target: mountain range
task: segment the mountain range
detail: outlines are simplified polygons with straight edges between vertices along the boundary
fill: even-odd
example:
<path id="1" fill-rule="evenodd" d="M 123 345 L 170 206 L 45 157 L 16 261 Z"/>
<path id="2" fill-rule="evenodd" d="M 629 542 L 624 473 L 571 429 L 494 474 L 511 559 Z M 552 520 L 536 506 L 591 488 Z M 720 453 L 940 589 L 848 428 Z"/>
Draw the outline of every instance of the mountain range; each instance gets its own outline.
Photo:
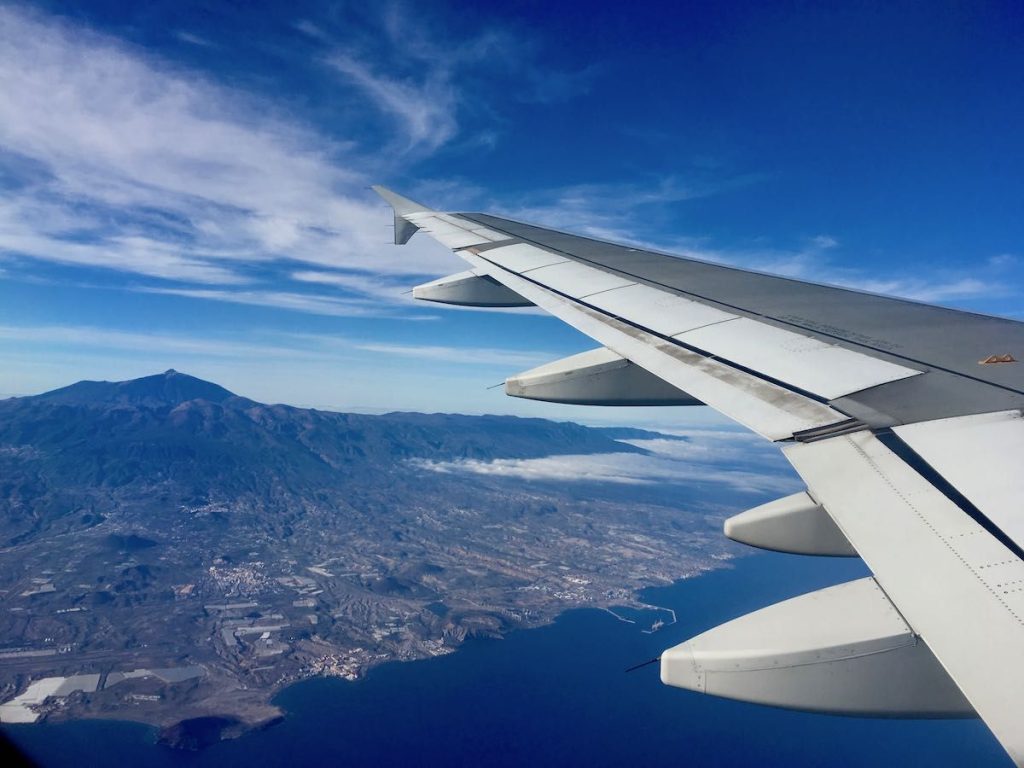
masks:
<path id="1" fill-rule="evenodd" d="M 433 460 L 519 458 L 568 453 L 641 452 L 638 448 L 617 442 L 604 431 L 574 424 L 511 417 L 405 413 L 376 416 L 323 411 L 257 403 L 209 382 L 173 371 L 124 382 L 84 381 L 43 394 L 0 401 L 0 505 L 0 542 L 16 544 L 48 532 L 68 532 L 96 525 L 115 506 L 136 500 L 136 493 L 156 491 L 161 499 L 184 505 L 200 505 L 215 497 L 291 495 L 297 498 L 366 479 L 366 475 L 392 471 L 396 463 L 413 457 Z M 622 430 L 608 430 L 618 438 Z"/>
<path id="2" fill-rule="evenodd" d="M 735 551 L 719 534 L 720 516 L 708 513 L 709 502 L 649 497 L 627 503 L 601 487 L 435 468 L 562 455 L 646 453 L 626 440 L 667 437 L 657 433 L 500 416 L 400 413 L 371 416 L 261 404 L 206 381 L 173 371 L 124 382 L 85 381 L 44 394 L 0 400 L 0 703 L 14 701 L 43 677 L 89 682 L 20 712 L 20 716 L 129 718 L 159 725 L 172 743 L 191 743 L 189 723 L 201 723 L 200 732 L 230 735 L 281 716 L 270 698 L 288 683 L 321 674 L 356 679 L 377 664 L 450 653 L 472 636 L 492 636 L 549 622 L 566 609 L 587 605 L 643 607 L 634 590 L 722 566 Z"/>

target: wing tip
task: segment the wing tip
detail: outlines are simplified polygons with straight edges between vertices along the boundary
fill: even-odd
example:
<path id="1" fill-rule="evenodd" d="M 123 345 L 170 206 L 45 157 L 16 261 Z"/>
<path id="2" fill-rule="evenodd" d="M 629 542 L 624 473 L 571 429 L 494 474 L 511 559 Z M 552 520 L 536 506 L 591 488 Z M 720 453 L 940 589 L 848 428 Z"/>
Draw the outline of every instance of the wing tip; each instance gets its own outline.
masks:
<path id="1" fill-rule="evenodd" d="M 416 224 L 405 218 L 409 214 L 428 212 L 434 210 L 415 201 L 398 194 L 383 185 L 372 185 L 371 189 L 386 201 L 394 209 L 394 244 L 399 245 L 406 244 L 419 228 Z"/>

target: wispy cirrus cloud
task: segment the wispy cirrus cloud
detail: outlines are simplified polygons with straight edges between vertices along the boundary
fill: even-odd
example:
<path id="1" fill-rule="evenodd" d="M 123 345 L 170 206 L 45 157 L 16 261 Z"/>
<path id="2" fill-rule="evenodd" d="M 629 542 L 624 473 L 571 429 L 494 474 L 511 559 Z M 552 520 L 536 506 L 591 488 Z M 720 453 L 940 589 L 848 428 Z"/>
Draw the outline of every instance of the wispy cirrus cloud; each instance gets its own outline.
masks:
<path id="1" fill-rule="evenodd" d="M 403 249 L 388 247 L 388 210 L 364 189 L 366 183 L 461 140 L 466 116 L 489 115 L 495 100 L 522 102 L 568 98 L 586 89 L 594 71 L 562 72 L 539 66 L 536 46 L 506 30 L 482 29 L 470 34 L 446 34 L 436 22 L 397 3 L 375 4 L 333 20 L 297 20 L 294 26 L 310 40 L 307 66 L 333 72 L 339 87 L 339 118 L 376 113 L 392 127 L 382 140 L 341 118 L 334 131 L 303 121 L 285 107 L 112 37 L 23 6 L 0 7 L 0 256 L 10 277 L 28 273 L 36 262 L 103 269 L 140 278 L 121 287 L 204 300 L 273 307 L 339 318 L 412 313 L 401 291 L 425 277 L 451 271 L 453 262 L 446 249 L 421 236 Z M 441 205 L 470 200 L 518 217 L 628 243 L 644 213 L 756 183 L 759 177 L 694 166 L 691 170 L 632 183 L 580 184 L 544 191 L 516 200 L 490 200 L 478 187 L 425 182 Z M 840 244 L 824 233 L 787 249 L 725 247 L 673 236 L 638 241 L 683 255 L 930 301 L 987 296 L 1013 290 L 982 275 L 940 274 L 933 279 L 897 274 L 866 274 L 836 266 Z M 500 74 L 515 86 L 489 98 L 477 71 Z M 986 268 L 994 273 L 1015 263 L 1011 254 L 997 254 Z M 218 43 L 188 32 L 170 34 L 200 48 Z M 482 132 L 480 122 L 501 129 L 498 118 L 475 122 L 474 135 Z"/>
<path id="2" fill-rule="evenodd" d="M 497 202 L 494 207 L 510 217 L 559 228 L 573 230 L 592 237 L 636 242 L 637 221 L 654 209 L 714 195 L 756 182 L 760 177 L 754 174 L 730 176 L 725 174 L 710 175 L 697 169 L 689 176 L 677 173 L 628 182 L 588 183 L 533 192 L 518 202 Z"/>
<path id="3" fill-rule="evenodd" d="M 488 27 L 470 34 L 451 34 L 434 19 L 409 3 L 390 1 L 351 8 L 343 17 L 343 26 L 316 24 L 305 18 L 296 23 L 296 28 L 325 46 L 324 62 L 338 74 L 340 82 L 357 88 L 380 114 L 391 119 L 393 140 L 388 153 L 427 155 L 457 138 L 465 145 L 494 145 L 501 128 L 477 129 L 469 136 L 461 136 L 462 117 L 491 113 L 495 97 L 495 78 L 506 83 L 500 91 L 500 100 L 515 103 L 546 103 L 573 98 L 585 92 L 597 69 L 593 65 L 571 71 L 541 64 L 539 46 L 529 37 L 506 28 Z"/>
<path id="4" fill-rule="evenodd" d="M 1008 295 L 1012 289 L 1004 282 L 995 279 L 1000 265 L 991 261 L 973 269 L 967 274 L 953 270 L 937 270 L 924 278 L 917 269 L 913 275 L 867 273 L 851 267 L 839 265 L 833 251 L 841 245 L 836 238 L 826 235 L 818 235 L 808 240 L 801 248 L 790 251 L 700 252 L 709 260 L 751 268 L 775 274 L 863 291 L 925 302 L 939 302 Z"/>
<path id="5" fill-rule="evenodd" d="M 456 110 L 458 105 L 456 91 L 448 73 L 443 70 L 436 70 L 420 83 L 409 82 L 382 75 L 366 63 L 340 53 L 330 57 L 330 65 L 352 83 L 364 92 L 379 110 L 393 117 L 399 122 L 403 139 L 402 151 L 420 150 L 430 152 L 449 141 L 457 132 Z"/>
<path id="6" fill-rule="evenodd" d="M 404 303 L 411 300 L 406 297 L 411 288 L 406 275 L 395 276 L 364 271 L 338 271 L 298 270 L 290 273 L 291 279 L 299 282 L 336 287 L 362 294 L 375 297 L 384 301 Z"/>
<path id="7" fill-rule="evenodd" d="M 272 306 L 336 316 L 405 312 L 414 305 L 400 296 L 407 286 L 452 269 L 449 251 L 423 236 L 401 249 L 389 247 L 388 210 L 365 186 L 391 173 L 397 151 L 426 156 L 458 137 L 464 109 L 487 110 L 484 99 L 466 97 L 477 69 L 520 76 L 523 98 L 556 98 L 558 94 L 542 92 L 534 47 L 506 31 L 485 30 L 452 38 L 421 12 L 413 23 L 403 5 L 388 3 L 294 24 L 314 45 L 299 52 L 308 68 L 325 68 L 336 73 L 339 122 L 329 130 L 303 122 L 283 106 L 61 17 L 17 6 L 0 7 L 0 190 L 0 256 L 28 275 L 35 261 L 129 273 L 157 283 L 125 284 L 126 289 L 161 290 L 204 300 Z M 391 140 L 365 128 L 357 117 L 375 111 L 394 124 Z M 185 30 L 171 35 L 192 46 L 209 47 L 219 43 Z"/>
<path id="8" fill-rule="evenodd" d="M 253 265 L 271 266 L 280 259 L 398 275 L 441 273 L 451 264 L 447 250 L 422 237 L 405 249 L 388 248 L 387 209 L 363 187 L 382 170 L 376 153 L 357 149 L 344 134 L 327 134 L 295 119 L 281 108 L 116 40 L 55 17 L 16 6 L 0 8 L 0 79 L 5 97 L 0 101 L 0 183 L 8 193 L 0 197 L 0 256 L 114 270 L 162 280 L 230 286 L 254 281 Z M 225 300 L 223 291 L 206 297 Z"/>
<path id="9" fill-rule="evenodd" d="M 33 346 L 48 345 L 58 348 L 121 350 L 151 353 L 155 351 L 171 356 L 183 355 L 220 358 L 339 361 L 343 356 L 379 356 L 383 358 L 402 358 L 475 367 L 512 367 L 536 365 L 552 357 L 554 353 L 537 350 L 506 350 L 487 348 L 371 342 L 341 335 L 247 331 L 233 336 L 220 335 L 216 337 L 193 335 L 181 333 L 126 331 L 87 326 L 51 325 L 0 325 L 0 342 Z"/>
<path id="10" fill-rule="evenodd" d="M 868 292 L 900 297 L 928 303 L 983 297 L 1004 296 L 1011 294 L 1011 287 L 995 285 L 990 281 L 969 277 L 954 276 L 948 279 L 925 280 L 917 278 L 903 278 L 881 279 L 859 276 L 850 276 L 841 272 L 832 272 L 831 278 L 829 270 L 822 270 L 825 281 L 838 285 Z"/>
<path id="11" fill-rule="evenodd" d="M 516 205 L 495 206 L 508 216 L 590 236 L 706 262 L 728 265 L 787 277 L 926 302 L 941 302 L 1009 296 L 1017 292 L 1013 281 L 1005 280 L 1005 274 L 1020 263 L 1012 253 L 996 254 L 969 270 L 938 269 L 923 277 L 919 268 L 911 274 L 901 273 L 898 267 L 882 274 L 843 265 L 839 254 L 845 245 L 827 232 L 808 237 L 789 247 L 767 247 L 761 244 L 724 246 L 715 245 L 707 238 L 692 238 L 672 233 L 662 236 L 649 234 L 660 229 L 647 222 L 651 210 L 665 210 L 676 204 L 729 191 L 761 180 L 757 174 L 703 180 L 699 172 L 691 182 L 676 174 L 653 179 L 644 184 L 586 184 L 538 192 Z"/>
<path id="12" fill-rule="evenodd" d="M 216 47 L 212 42 L 203 37 L 184 30 L 178 30 L 173 33 L 175 38 L 190 45 L 206 48 Z"/>
<path id="13" fill-rule="evenodd" d="M 70 217 L 64 207 L 37 200 L 10 200 L 0 200 L 0 251 L 20 257 L 83 267 L 99 267 L 164 279 L 227 285 L 247 282 L 244 277 L 230 268 L 166 241 L 140 233 L 124 234 L 109 230 L 104 238 L 89 237 L 91 226 L 101 226 L 88 214 Z"/>
<path id="14" fill-rule="evenodd" d="M 270 290 L 230 290 L 218 288 L 179 288 L 148 287 L 135 289 L 141 292 L 198 299 L 202 299 L 288 310 L 335 317 L 377 317 L 388 316 L 388 311 L 378 303 L 366 299 L 348 298 Z M 417 315 L 413 320 L 428 320 L 431 316 Z"/>

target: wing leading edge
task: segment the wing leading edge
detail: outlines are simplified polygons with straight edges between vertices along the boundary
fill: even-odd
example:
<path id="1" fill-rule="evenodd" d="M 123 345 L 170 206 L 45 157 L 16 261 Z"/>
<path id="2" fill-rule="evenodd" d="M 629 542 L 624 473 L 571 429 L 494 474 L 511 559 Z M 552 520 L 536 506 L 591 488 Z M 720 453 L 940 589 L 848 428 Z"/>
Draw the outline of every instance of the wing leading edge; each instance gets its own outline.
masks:
<path id="1" fill-rule="evenodd" d="M 489 215 L 441 213 L 375 186 L 395 210 L 396 243 L 421 230 L 457 253 L 472 269 L 427 299 L 485 306 L 499 284 L 505 304 L 535 304 L 596 340 L 604 349 L 553 364 L 560 402 L 621 402 L 614 388 L 635 386 L 637 368 L 664 384 L 659 396 L 678 403 L 705 403 L 778 445 L 808 486 L 800 504 L 785 500 L 746 518 L 744 541 L 767 548 L 814 553 L 817 538 L 824 554 L 859 553 L 874 574 L 870 580 L 816 593 L 748 615 L 666 651 L 661 658 L 664 682 L 723 696 L 811 710 L 887 716 L 981 716 L 1017 764 L 1024 764 L 1024 659 L 1024 518 L 1019 512 L 1024 480 L 1015 467 L 1024 443 L 1024 374 L 1016 359 L 1024 359 L 1024 323 L 720 266 L 572 235 Z M 515 395 L 527 397 L 531 372 L 512 379 Z M 796 633 L 778 633 L 781 624 L 800 627 Z"/>

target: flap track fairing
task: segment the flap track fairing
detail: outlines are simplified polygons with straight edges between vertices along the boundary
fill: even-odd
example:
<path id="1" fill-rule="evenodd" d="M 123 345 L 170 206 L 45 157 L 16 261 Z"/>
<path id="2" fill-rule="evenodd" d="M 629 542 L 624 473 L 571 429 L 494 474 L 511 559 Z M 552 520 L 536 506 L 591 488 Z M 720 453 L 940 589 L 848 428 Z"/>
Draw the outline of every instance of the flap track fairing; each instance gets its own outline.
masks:
<path id="1" fill-rule="evenodd" d="M 515 397 L 556 403 L 609 406 L 638 406 L 701 405 L 700 401 L 609 349 L 602 347 L 556 361 L 508 378 L 505 383 L 506 394 Z"/>
<path id="2" fill-rule="evenodd" d="M 872 577 L 820 590 L 761 609 L 719 626 L 664 652 L 661 657 L 661 680 L 668 685 L 737 700 L 815 712 L 859 716 L 920 718 L 973 717 L 974 710 L 923 640 L 915 634 Z"/>
<path id="3" fill-rule="evenodd" d="M 459 306 L 484 307 L 522 307 L 533 306 L 533 303 L 503 285 L 488 275 L 472 270 L 451 275 L 413 288 L 413 298 L 420 300 Z"/>
<path id="4" fill-rule="evenodd" d="M 796 554 L 834 556 L 857 556 L 857 552 L 825 509 L 804 491 L 756 507 L 727 519 L 724 524 L 724 533 L 729 539 L 763 549 Z"/>

